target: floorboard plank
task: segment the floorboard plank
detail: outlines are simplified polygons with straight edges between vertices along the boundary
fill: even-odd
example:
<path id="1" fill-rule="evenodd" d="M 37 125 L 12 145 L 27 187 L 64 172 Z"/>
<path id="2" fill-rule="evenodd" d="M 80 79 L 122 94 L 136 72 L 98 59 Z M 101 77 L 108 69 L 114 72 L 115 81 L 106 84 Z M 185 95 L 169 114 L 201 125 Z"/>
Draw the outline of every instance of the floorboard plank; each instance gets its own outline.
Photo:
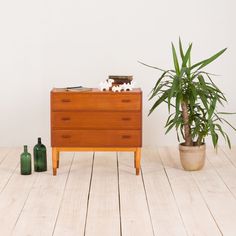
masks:
<path id="1" fill-rule="evenodd" d="M 74 158 L 72 153 L 62 153 L 58 175 L 52 177 L 51 159 L 48 160 L 48 172 L 34 173 L 29 176 L 20 176 L 20 155 L 22 148 L 0 149 L 0 235 L 14 235 L 18 236 L 33 235 L 73 235 L 104 236 L 153 235 L 157 236 L 180 235 L 235 235 L 236 195 L 236 151 L 235 147 L 230 151 L 222 146 L 216 154 L 211 148 L 207 148 L 207 158 L 205 167 L 201 171 L 191 172 L 184 171 L 180 165 L 178 149 L 169 147 L 168 148 L 152 149 L 148 148 L 142 150 L 142 169 L 140 176 L 136 176 L 133 164 L 133 155 L 129 153 L 120 153 L 117 159 L 116 152 L 95 153 L 94 162 L 92 153 L 77 153 Z"/>
<path id="2" fill-rule="evenodd" d="M 65 194 L 64 194 L 57 221 L 54 233 L 54 235 L 59 236 L 59 235 L 63 236 L 67 235 L 72 236 L 80 236 L 84 235 L 84 230 L 86 219 L 87 207 L 88 195 L 90 183 L 92 167 L 93 157 L 93 153 L 88 152 L 86 153 L 80 152 L 75 155 L 72 165 L 70 173 L 65 190 Z"/>
<path id="3" fill-rule="evenodd" d="M 95 154 L 93 172 L 90 194 L 89 200 L 87 220 L 86 227 L 86 236 L 111 236 L 115 236 L 120 235 L 120 223 L 119 208 L 118 187 L 117 164 L 116 152 L 96 152 Z"/>
<path id="4" fill-rule="evenodd" d="M 146 199 L 145 191 L 142 179 L 142 175 L 137 176 L 135 175 L 134 160 L 134 153 L 127 153 L 121 152 L 118 153 L 119 173 L 119 180 L 120 200 L 121 216 L 122 236 L 136 235 L 137 236 L 149 235 L 153 235 L 152 225 L 147 202 Z"/>
<path id="5" fill-rule="evenodd" d="M 236 215 L 236 200 L 228 188 L 212 166 L 206 161 L 205 167 L 202 171 L 192 172 L 192 174 L 209 208 L 223 235 L 235 235 L 236 229 L 235 224 L 235 220 L 232 216 Z"/>
<path id="6" fill-rule="evenodd" d="M 10 235 L 18 218 L 27 199 L 33 185 L 37 177 L 37 174 L 27 175 L 20 175 L 20 169 L 15 169 L 5 188 L 3 190 L 0 196 L 0 235 Z M 20 149 L 13 149 L 9 156 L 7 158 L 14 160 L 19 159 Z M 6 160 L 5 164 L 12 162 Z M 8 167 L 12 171 L 14 168 Z M 0 178 L 0 180 L 2 176 L 2 172 Z M 4 167 L 7 168 L 7 166 Z"/>
<path id="7" fill-rule="evenodd" d="M 49 160 L 50 165 L 48 167 L 48 171 L 38 173 L 39 176 L 34 184 L 30 193 L 27 201 L 17 222 L 14 229 L 13 234 L 18 236 L 33 235 L 35 236 L 40 235 L 52 235 L 57 216 L 63 193 L 73 157 L 74 153 L 61 153 L 60 164 L 60 168 L 56 176 L 52 176 L 51 160 Z"/>
<path id="8" fill-rule="evenodd" d="M 219 148 L 225 153 L 228 160 L 236 167 L 236 147 L 234 146 L 230 149 L 227 147 L 223 146 Z"/>
<path id="9" fill-rule="evenodd" d="M 225 153 L 220 149 L 219 148 L 217 152 L 212 148 L 208 148 L 207 151 L 207 158 L 210 163 L 215 169 L 219 176 L 223 181 L 231 193 L 233 194 L 234 198 L 236 198 L 236 168 L 227 158 Z"/>
<path id="10" fill-rule="evenodd" d="M 214 235 L 221 235 L 221 234 L 214 220 L 211 215 L 203 198 L 190 172 L 184 171 L 180 165 L 178 150 L 175 148 L 163 148 L 159 150 L 160 156 L 164 164 L 168 178 L 170 183 L 183 220 L 188 235 L 200 235 L 198 236 L 207 235 L 211 236 Z"/>
<path id="11" fill-rule="evenodd" d="M 142 169 L 143 177 L 147 194 L 147 198 L 149 203 L 151 216 L 153 224 L 155 235 L 168 236 L 177 236 L 181 235 L 182 236 L 187 235 L 183 224 L 182 219 L 170 186 L 161 162 L 160 159 L 159 154 L 156 149 L 146 148 L 142 148 Z"/>
<path id="12" fill-rule="evenodd" d="M 0 150 L 0 164 L 1 166 L 1 162 L 6 158 L 8 153 L 9 153 L 11 149 L 9 148 L 1 147 Z"/>
<path id="13" fill-rule="evenodd" d="M 0 165 L 0 194 L 6 186 L 11 177 L 12 177 L 13 173 L 16 169 L 16 168 L 20 168 L 19 164 L 20 162 L 20 155 L 22 151 L 20 148 L 12 148 L 7 154 L 5 158 L 4 157 Z"/>

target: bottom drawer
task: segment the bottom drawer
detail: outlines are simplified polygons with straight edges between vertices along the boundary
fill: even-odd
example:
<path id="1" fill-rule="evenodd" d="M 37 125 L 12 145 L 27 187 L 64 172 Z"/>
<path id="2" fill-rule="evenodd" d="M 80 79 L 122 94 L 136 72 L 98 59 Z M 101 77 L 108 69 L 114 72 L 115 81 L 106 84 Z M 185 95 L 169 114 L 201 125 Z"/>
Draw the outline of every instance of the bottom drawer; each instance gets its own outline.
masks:
<path id="1" fill-rule="evenodd" d="M 53 130 L 51 135 L 51 143 L 52 147 L 141 147 L 141 130 Z"/>

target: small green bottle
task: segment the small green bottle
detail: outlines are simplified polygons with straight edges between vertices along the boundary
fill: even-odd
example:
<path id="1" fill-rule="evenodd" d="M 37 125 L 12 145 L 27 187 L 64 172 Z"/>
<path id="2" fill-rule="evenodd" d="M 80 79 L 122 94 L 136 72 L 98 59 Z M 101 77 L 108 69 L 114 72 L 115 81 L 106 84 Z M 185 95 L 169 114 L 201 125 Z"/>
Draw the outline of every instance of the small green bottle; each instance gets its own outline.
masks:
<path id="1" fill-rule="evenodd" d="M 24 152 L 21 154 L 20 161 L 21 175 L 30 175 L 32 173 L 31 164 L 31 155 L 32 154 L 28 153 L 28 150 L 27 145 L 24 145 Z"/>
<path id="2" fill-rule="evenodd" d="M 34 168 L 35 172 L 38 172 L 47 171 L 47 154 L 45 145 L 42 144 L 40 136 L 38 139 L 38 143 L 34 146 Z"/>

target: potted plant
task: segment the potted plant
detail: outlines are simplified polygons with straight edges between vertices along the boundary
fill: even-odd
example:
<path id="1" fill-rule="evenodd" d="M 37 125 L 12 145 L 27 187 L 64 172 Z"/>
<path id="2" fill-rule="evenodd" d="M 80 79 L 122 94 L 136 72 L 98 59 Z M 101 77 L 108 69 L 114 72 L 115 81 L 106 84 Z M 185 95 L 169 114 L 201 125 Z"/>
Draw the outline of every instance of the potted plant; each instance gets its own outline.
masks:
<path id="1" fill-rule="evenodd" d="M 210 135 L 214 146 L 216 149 L 218 143 L 218 139 L 221 134 L 230 148 L 231 146 L 229 137 L 222 127 L 224 123 L 236 130 L 222 115 L 231 114 L 234 113 L 218 112 L 217 107 L 227 101 L 227 100 L 223 93 L 212 80 L 213 75 L 203 70 L 207 66 L 223 54 L 226 50 L 226 48 L 220 51 L 208 58 L 192 65 L 191 61 L 192 43 L 189 46 L 185 52 L 182 46 L 181 39 L 179 39 L 179 58 L 176 49 L 172 42 L 172 53 L 174 69 L 165 70 L 139 62 L 144 65 L 161 71 L 162 73 L 151 92 L 149 100 L 156 100 L 150 110 L 149 115 L 162 103 L 167 103 L 169 115 L 165 126 L 167 134 L 173 127 L 177 132 L 177 138 L 180 143 L 180 135 L 185 141 L 179 144 L 180 158 L 182 165 L 185 170 L 199 170 L 204 166 L 205 158 L 205 137 Z"/>

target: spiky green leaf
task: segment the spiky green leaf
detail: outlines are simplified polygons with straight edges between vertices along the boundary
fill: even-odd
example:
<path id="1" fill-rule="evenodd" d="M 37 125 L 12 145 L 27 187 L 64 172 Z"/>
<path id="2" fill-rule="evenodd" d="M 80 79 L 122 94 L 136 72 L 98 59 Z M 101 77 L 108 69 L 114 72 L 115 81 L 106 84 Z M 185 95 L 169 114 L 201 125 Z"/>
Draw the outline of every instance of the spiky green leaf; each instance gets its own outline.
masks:
<path id="1" fill-rule="evenodd" d="M 198 67 L 199 70 L 206 66 L 215 60 L 224 53 L 227 49 L 228 48 L 224 48 L 224 49 L 220 51 L 211 57 L 205 60 L 199 68 Z"/>
<path id="2" fill-rule="evenodd" d="M 173 43 L 172 44 L 172 53 L 174 65 L 176 73 L 178 76 L 180 75 L 180 71 L 179 64 L 176 52 L 176 50 Z"/>
<path id="3" fill-rule="evenodd" d="M 166 90 L 168 91 L 165 91 L 162 95 L 154 104 L 150 110 L 149 114 L 147 115 L 150 115 L 162 102 L 168 98 L 168 93 L 169 95 L 170 90 Z"/>
<path id="4" fill-rule="evenodd" d="M 180 54 L 183 61 L 184 55 L 182 44 L 180 36 L 179 39 L 179 46 Z"/>
<path id="5" fill-rule="evenodd" d="M 192 43 L 191 43 L 188 48 L 186 54 L 184 56 L 182 64 L 182 67 L 186 67 L 187 65 L 188 60 L 189 62 L 192 47 Z"/>

